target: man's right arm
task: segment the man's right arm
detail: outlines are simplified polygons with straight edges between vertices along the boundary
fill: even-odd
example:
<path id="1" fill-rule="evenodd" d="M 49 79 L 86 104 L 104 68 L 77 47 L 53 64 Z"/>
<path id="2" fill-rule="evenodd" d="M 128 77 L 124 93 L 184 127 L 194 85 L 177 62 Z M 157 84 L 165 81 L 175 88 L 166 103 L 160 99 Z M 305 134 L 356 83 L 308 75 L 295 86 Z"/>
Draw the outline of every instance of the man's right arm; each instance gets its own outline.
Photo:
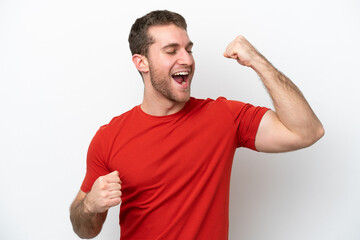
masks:
<path id="1" fill-rule="evenodd" d="M 106 218 L 107 212 L 101 213 L 90 213 L 85 204 L 86 193 L 80 190 L 77 196 L 73 202 L 70 208 L 70 217 L 74 232 L 81 238 L 87 239 L 92 238 L 96 236 L 100 233 L 103 224 Z"/>
<path id="2" fill-rule="evenodd" d="M 80 190 L 70 208 L 70 218 L 75 233 L 81 238 L 92 238 L 98 235 L 106 218 L 108 209 L 121 203 L 121 181 L 118 172 L 114 170 L 114 172 L 98 178 L 94 183 L 90 192 L 86 193 Z"/>

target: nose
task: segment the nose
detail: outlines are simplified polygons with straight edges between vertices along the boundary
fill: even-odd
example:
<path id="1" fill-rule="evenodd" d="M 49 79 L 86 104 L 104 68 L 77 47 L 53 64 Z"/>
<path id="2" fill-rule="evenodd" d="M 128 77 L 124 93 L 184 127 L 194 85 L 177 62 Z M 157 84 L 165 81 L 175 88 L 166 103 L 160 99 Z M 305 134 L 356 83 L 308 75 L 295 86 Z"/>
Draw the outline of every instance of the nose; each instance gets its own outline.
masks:
<path id="1" fill-rule="evenodd" d="M 181 55 L 179 56 L 178 63 L 181 65 L 185 65 L 189 66 L 193 64 L 194 60 L 192 54 L 190 53 L 185 49 L 181 52 Z"/>

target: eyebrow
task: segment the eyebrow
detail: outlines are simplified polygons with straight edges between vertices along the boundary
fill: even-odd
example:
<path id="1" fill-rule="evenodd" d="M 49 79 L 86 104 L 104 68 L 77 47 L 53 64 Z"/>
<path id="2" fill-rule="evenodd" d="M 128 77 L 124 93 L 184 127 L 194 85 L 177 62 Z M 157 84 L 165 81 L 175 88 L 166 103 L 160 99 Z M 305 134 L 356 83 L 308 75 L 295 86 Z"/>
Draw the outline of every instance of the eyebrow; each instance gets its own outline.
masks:
<path id="1" fill-rule="evenodd" d="M 177 48 L 181 45 L 177 43 L 171 43 L 167 45 L 161 48 L 161 49 L 172 48 Z M 193 42 L 190 41 L 190 43 L 189 41 L 185 48 L 191 47 L 193 46 Z"/>

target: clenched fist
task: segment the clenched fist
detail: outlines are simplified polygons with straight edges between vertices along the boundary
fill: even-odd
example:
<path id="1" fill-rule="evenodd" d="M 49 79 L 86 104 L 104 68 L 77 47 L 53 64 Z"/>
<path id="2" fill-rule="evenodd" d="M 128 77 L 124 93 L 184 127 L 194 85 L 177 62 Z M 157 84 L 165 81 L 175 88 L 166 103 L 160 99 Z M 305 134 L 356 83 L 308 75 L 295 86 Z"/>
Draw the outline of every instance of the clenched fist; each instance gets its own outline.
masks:
<path id="1" fill-rule="evenodd" d="M 85 207 L 89 213 L 101 213 L 106 212 L 109 208 L 120 204 L 121 200 L 121 181 L 119 177 L 119 173 L 116 171 L 112 172 L 112 173 L 99 177 L 94 183 L 90 192 L 86 196 L 84 200 Z"/>
<path id="2" fill-rule="evenodd" d="M 228 45 L 223 55 L 228 58 L 236 59 L 241 65 L 249 67 L 253 67 L 256 61 L 260 60 L 258 59 L 263 59 L 263 57 L 243 36 L 239 35 Z"/>

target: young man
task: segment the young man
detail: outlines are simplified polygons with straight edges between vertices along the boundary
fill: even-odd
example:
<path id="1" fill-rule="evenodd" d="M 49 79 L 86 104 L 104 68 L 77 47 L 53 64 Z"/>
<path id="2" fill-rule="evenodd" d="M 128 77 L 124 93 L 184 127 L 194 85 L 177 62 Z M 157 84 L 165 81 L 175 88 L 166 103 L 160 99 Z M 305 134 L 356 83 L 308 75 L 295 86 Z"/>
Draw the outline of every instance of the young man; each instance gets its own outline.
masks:
<path id="1" fill-rule="evenodd" d="M 268 91 L 274 103 L 275 111 L 235 101 L 229 101 L 224 98 L 201 100 L 190 97 L 190 88 L 195 66 L 191 50 L 193 45 L 186 31 L 187 26 L 183 17 L 178 14 L 167 11 L 154 11 L 137 20 L 132 27 L 129 38 L 130 47 L 134 64 L 142 76 L 145 86 L 142 104 L 115 118 L 108 124 L 100 128 L 90 144 L 87 161 L 87 172 L 80 190 L 70 209 L 70 215 L 74 230 L 81 238 L 93 238 L 100 232 L 107 213 L 108 209 L 121 203 L 120 217 L 121 239 L 228 239 L 228 215 L 230 175 L 233 157 L 237 147 L 245 147 L 264 152 L 278 152 L 291 151 L 309 146 L 323 136 L 324 132 L 322 125 L 299 90 L 288 78 L 278 71 L 242 36 L 237 37 L 227 46 L 224 56 L 238 61 L 240 65 L 250 67 L 257 72 Z"/>

